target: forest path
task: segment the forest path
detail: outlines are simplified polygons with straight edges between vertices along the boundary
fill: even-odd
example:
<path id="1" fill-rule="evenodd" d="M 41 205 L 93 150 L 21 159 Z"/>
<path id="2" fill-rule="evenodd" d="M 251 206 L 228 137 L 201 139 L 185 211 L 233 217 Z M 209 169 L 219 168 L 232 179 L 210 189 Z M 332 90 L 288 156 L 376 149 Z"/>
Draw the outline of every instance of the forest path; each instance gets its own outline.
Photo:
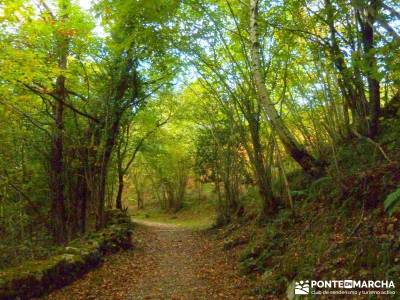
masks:
<path id="1" fill-rule="evenodd" d="M 219 241 L 206 233 L 185 229 L 172 225 L 147 221 L 135 221 L 137 224 L 134 230 L 133 238 L 135 247 L 133 250 L 121 252 L 107 257 L 101 267 L 88 273 L 82 278 L 70 285 L 49 295 L 45 299 L 144 299 L 255 299 L 251 294 L 252 284 L 238 274 L 236 267 L 237 263 L 229 253 L 224 251 Z"/>

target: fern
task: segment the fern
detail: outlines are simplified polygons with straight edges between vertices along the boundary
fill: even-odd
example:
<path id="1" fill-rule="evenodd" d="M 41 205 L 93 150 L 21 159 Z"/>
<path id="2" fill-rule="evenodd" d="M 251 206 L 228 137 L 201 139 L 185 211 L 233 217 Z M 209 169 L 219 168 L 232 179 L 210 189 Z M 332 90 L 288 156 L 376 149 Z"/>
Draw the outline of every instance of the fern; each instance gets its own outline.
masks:
<path id="1" fill-rule="evenodd" d="M 389 194 L 386 198 L 384 202 L 384 207 L 386 212 L 387 211 L 390 217 L 394 212 L 395 212 L 397 207 L 400 202 L 400 187 L 398 187 L 395 191 Z"/>

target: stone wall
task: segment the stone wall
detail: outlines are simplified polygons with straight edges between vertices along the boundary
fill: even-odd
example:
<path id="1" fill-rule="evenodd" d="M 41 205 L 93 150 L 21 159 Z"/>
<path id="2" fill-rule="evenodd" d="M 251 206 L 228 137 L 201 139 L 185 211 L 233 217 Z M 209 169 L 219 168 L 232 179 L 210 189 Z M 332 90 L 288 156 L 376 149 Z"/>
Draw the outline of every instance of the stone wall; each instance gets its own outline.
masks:
<path id="1" fill-rule="evenodd" d="M 89 234 L 83 238 L 77 239 L 71 242 L 64 248 L 45 260 L 37 261 L 29 261 L 20 266 L 0 271 L 0 299 L 27 299 L 40 296 L 53 290 L 64 286 L 74 281 L 90 270 L 100 265 L 104 256 L 122 249 L 129 249 L 133 247 L 131 239 L 132 231 L 132 224 L 128 216 L 118 211 L 110 211 L 107 216 L 108 222 L 107 227 L 100 231 Z"/>

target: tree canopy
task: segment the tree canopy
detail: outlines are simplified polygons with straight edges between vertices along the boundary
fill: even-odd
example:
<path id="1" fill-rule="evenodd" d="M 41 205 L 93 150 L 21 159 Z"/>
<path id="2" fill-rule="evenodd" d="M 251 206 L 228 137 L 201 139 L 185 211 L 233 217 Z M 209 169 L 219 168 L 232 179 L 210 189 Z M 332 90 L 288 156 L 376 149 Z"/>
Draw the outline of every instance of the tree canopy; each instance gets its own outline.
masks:
<path id="1" fill-rule="evenodd" d="M 394 163 L 399 145 L 396 140 L 400 102 L 400 4 L 394 0 L 304 0 L 267 1 L 263 0 L 236 1 L 230 0 L 98 0 L 86 10 L 75 0 L 1 0 L 0 9 L 0 239 L 14 245 L 23 240 L 33 244 L 49 243 L 62 246 L 75 238 L 104 227 L 108 208 L 127 209 L 131 199 L 137 200 L 140 209 L 145 199 L 154 199 L 164 211 L 177 212 L 183 207 L 190 186 L 210 185 L 216 198 L 217 224 L 226 224 L 242 216 L 246 210 L 246 197 L 254 200 L 257 212 L 255 218 L 263 225 L 283 210 L 294 211 L 305 185 L 331 178 L 344 196 L 350 188 L 345 178 L 350 158 L 355 166 L 373 163 Z M 370 155 L 348 156 L 348 145 L 363 146 Z M 387 207 L 395 208 L 398 201 L 393 198 Z M 0 264 L 7 264 L 6 258 L 0 255 Z"/>

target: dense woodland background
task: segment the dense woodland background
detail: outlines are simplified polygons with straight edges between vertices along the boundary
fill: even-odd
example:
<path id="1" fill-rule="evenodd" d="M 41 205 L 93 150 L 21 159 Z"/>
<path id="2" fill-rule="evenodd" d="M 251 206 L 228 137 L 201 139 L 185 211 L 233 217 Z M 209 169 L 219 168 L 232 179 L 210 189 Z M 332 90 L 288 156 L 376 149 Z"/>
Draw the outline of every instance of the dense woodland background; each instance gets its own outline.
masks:
<path id="1" fill-rule="evenodd" d="M 216 226 L 239 222 L 252 222 L 265 233 L 265 238 L 256 238 L 241 261 L 248 270 L 263 272 L 272 267 L 267 258 L 285 252 L 291 242 L 320 225 L 325 231 L 314 231 L 297 246 L 316 255 L 315 261 L 303 268 L 293 261 L 287 264 L 297 270 L 279 268 L 288 280 L 303 272 L 328 271 L 318 259 L 347 239 L 352 239 L 347 253 L 378 252 L 374 261 L 353 263 L 352 272 L 390 266 L 390 272 L 398 272 L 398 223 L 396 211 L 400 196 L 399 152 L 400 148 L 400 3 L 395 0 L 286 0 L 280 1 L 192 0 L 96 0 L 88 11 L 72 0 L 44 1 L 0 0 L 0 267 L 9 267 L 28 259 L 43 258 L 75 238 L 104 227 L 106 209 L 114 207 L 124 210 L 131 205 L 143 210 L 149 202 L 166 212 L 175 213 L 195 203 L 209 203 L 216 211 Z M 291 234 L 296 237 L 290 242 L 283 237 Z M 274 278 L 277 291 L 282 282 Z M 296 259 L 291 251 L 285 259 Z"/>

